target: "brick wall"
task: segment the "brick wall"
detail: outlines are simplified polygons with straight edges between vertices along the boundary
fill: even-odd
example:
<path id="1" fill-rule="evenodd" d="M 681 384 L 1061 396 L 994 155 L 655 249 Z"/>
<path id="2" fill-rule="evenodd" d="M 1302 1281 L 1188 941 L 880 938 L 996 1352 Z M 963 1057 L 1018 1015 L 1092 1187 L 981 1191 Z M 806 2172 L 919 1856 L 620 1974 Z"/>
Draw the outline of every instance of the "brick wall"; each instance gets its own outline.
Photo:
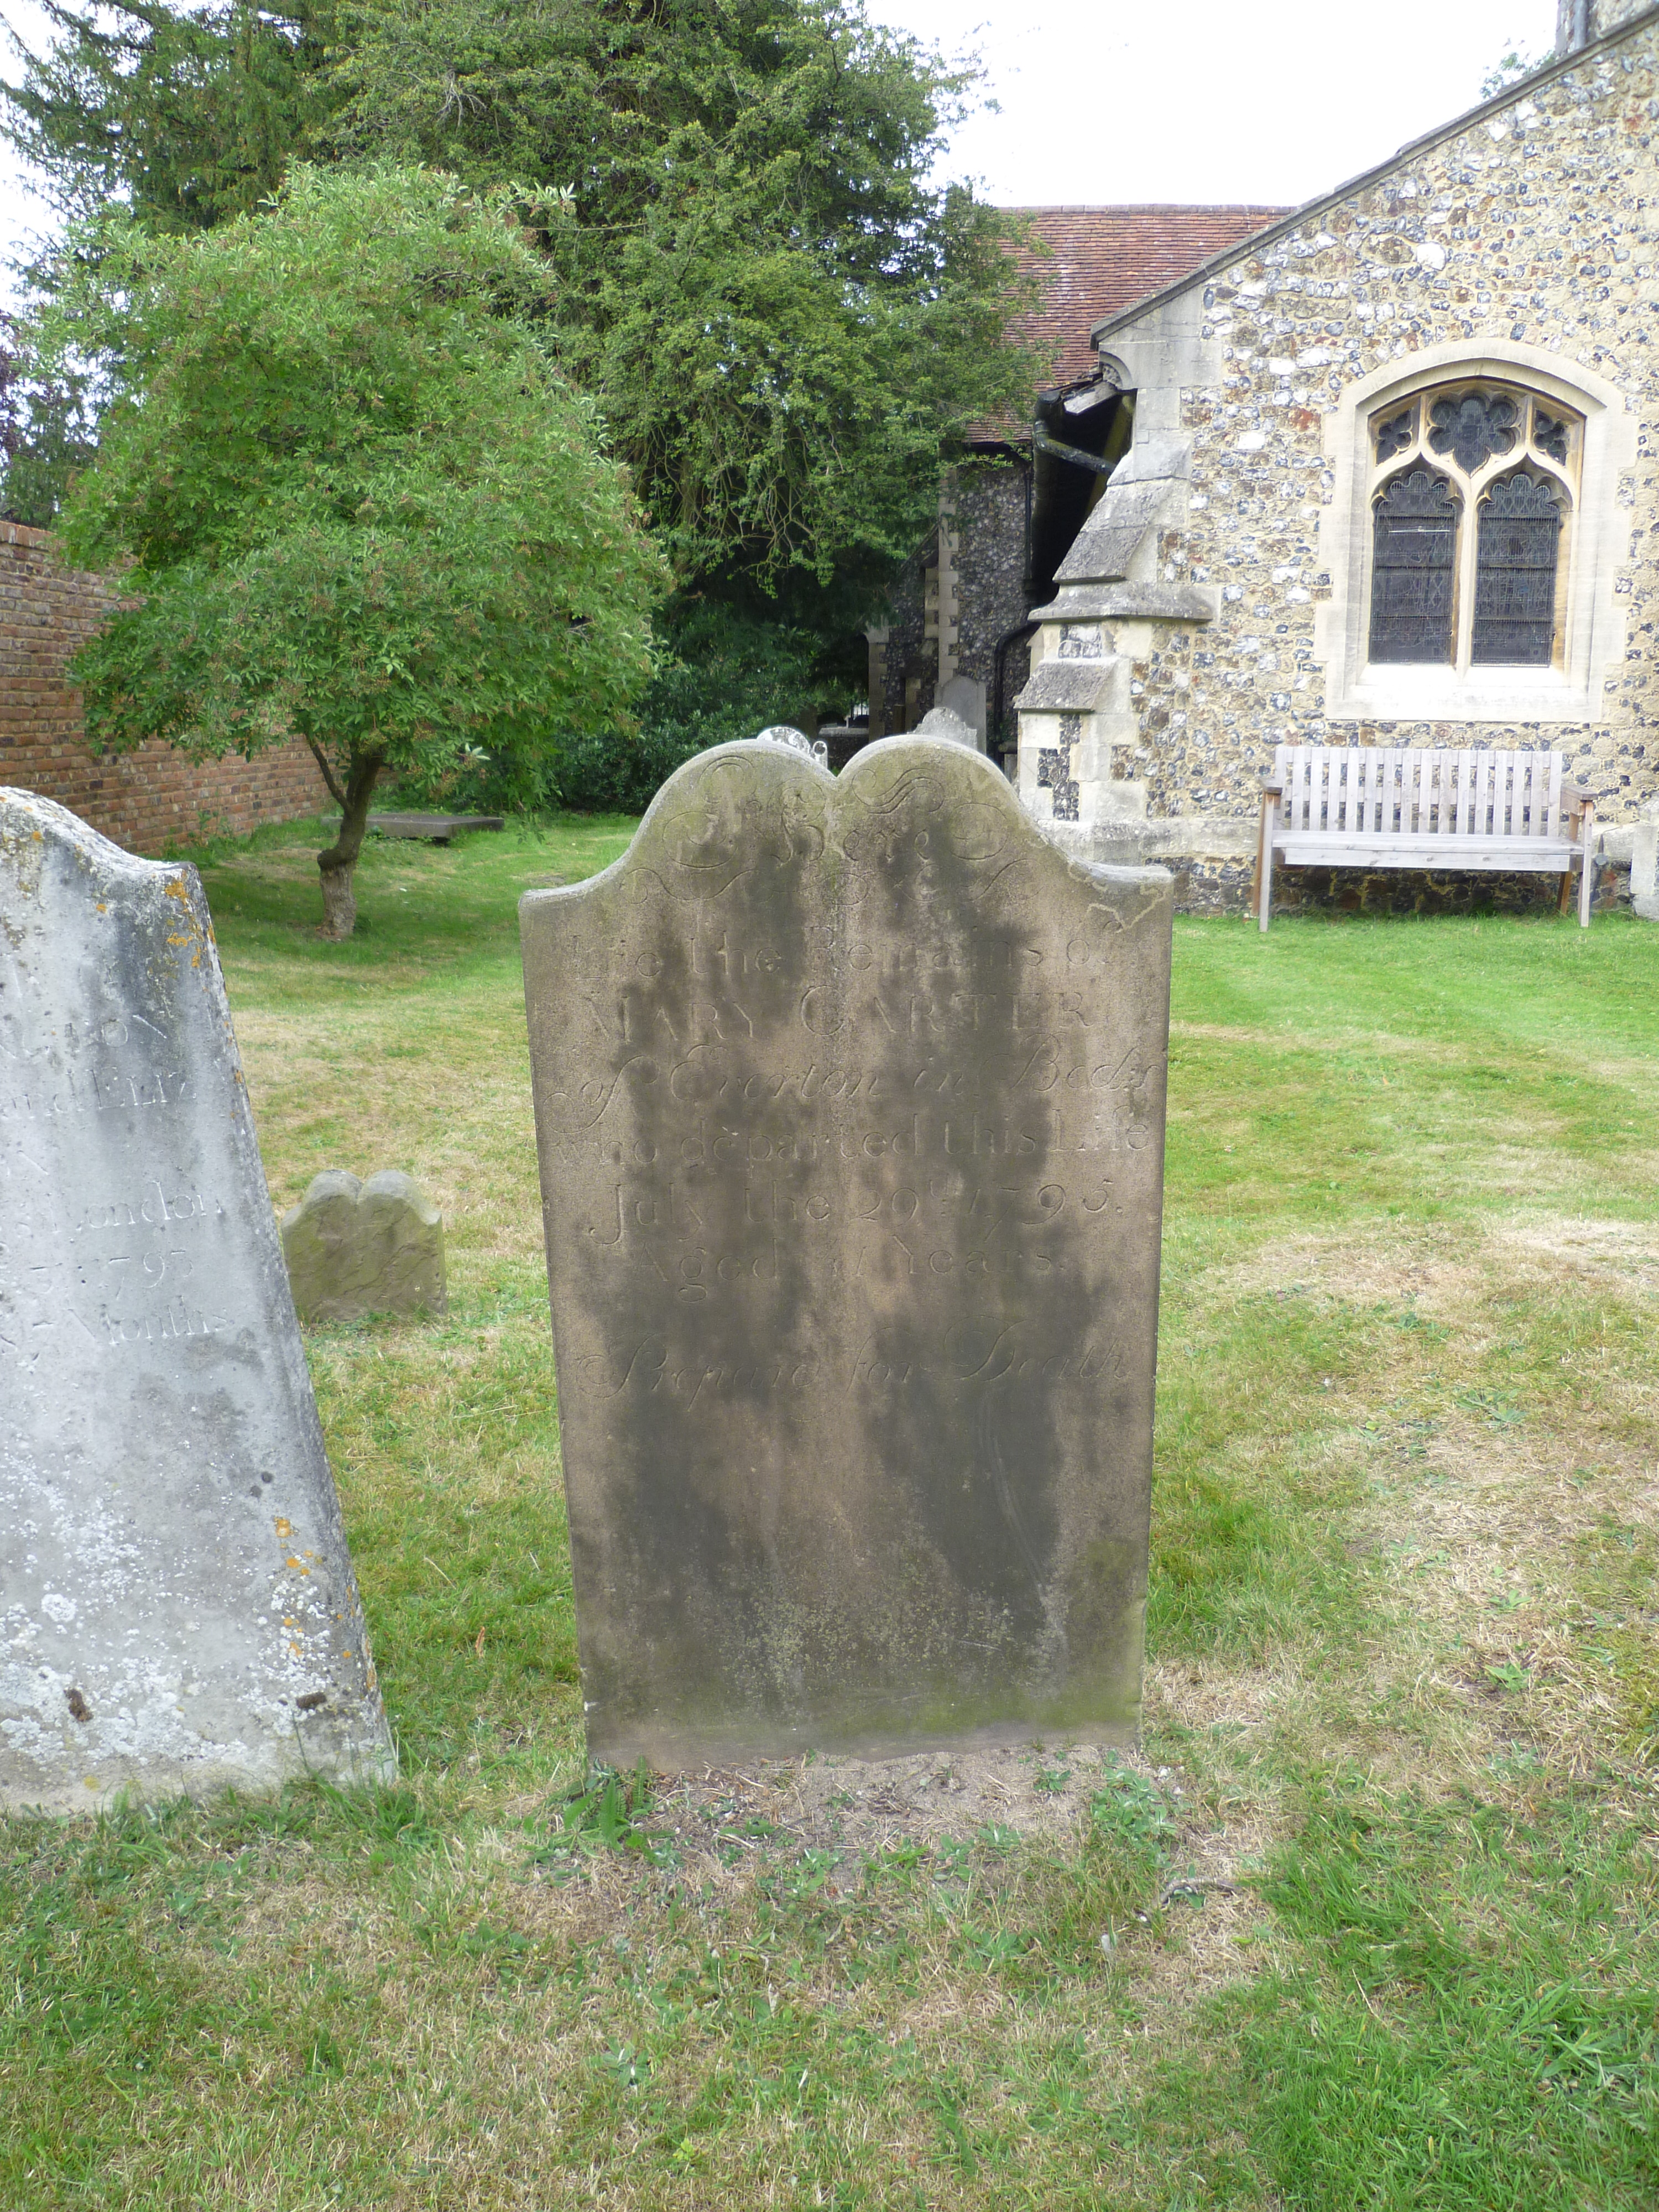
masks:
<path id="1" fill-rule="evenodd" d="M 80 696 L 65 674 L 66 662 L 119 599 L 119 586 L 110 579 L 71 569 L 54 556 L 50 533 L 13 523 L 0 523 L 0 785 L 21 787 L 59 801 L 118 844 L 147 854 L 210 830 L 240 835 L 264 823 L 292 819 L 323 811 L 329 802 L 313 757 L 299 740 L 248 762 L 237 758 L 198 765 L 167 745 L 151 743 L 133 754 L 100 759 L 89 750 L 82 728 Z"/>

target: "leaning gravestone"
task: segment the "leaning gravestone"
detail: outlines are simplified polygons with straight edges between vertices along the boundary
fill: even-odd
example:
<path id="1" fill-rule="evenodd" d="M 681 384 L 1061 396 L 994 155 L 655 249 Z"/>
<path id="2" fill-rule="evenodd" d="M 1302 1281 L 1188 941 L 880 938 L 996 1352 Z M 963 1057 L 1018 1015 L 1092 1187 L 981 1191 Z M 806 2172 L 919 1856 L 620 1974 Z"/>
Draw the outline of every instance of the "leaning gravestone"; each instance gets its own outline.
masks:
<path id="1" fill-rule="evenodd" d="M 301 1319 L 345 1322 L 372 1313 L 441 1315 L 447 1311 L 442 1217 L 405 1172 L 384 1170 L 363 1182 L 344 1171 L 329 1170 L 314 1176 L 301 1204 L 283 1218 L 282 1243 L 296 1312 Z"/>
<path id="2" fill-rule="evenodd" d="M 866 748 L 837 781 L 805 757 L 750 743 L 714 748 L 682 768 L 658 795 L 624 858 L 586 884 L 526 896 L 521 921 L 560 1408 L 589 1749 L 597 1759 L 675 1766 L 745 1754 L 991 1743 L 1061 1733 L 1125 1742 L 1138 1723 L 1146 1567 L 1172 893 L 1162 871 L 1085 868 L 1048 843 L 994 766 L 958 745 L 904 738 Z"/>
<path id="3" fill-rule="evenodd" d="M 146 1794 L 276 1784 L 308 1770 L 338 1778 L 389 1771 L 392 1749 L 268 1199 L 205 903 L 191 869 L 133 859 L 49 800 L 0 788 L 0 1803 L 89 1809 L 122 1787 Z"/>

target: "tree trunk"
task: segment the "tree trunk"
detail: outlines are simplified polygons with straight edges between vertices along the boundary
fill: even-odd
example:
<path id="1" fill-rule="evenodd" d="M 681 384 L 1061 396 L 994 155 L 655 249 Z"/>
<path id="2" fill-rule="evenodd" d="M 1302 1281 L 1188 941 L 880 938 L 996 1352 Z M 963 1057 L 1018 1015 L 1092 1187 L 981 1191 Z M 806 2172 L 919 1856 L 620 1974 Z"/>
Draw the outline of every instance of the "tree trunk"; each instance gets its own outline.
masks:
<path id="1" fill-rule="evenodd" d="M 320 934 L 332 941 L 348 940 L 354 933 L 356 911 L 351 881 L 366 830 L 371 796 L 386 757 L 382 751 L 360 752 L 354 749 L 349 757 L 343 792 L 324 765 L 329 785 L 342 809 L 342 822 L 335 844 L 319 854 L 325 920 Z"/>

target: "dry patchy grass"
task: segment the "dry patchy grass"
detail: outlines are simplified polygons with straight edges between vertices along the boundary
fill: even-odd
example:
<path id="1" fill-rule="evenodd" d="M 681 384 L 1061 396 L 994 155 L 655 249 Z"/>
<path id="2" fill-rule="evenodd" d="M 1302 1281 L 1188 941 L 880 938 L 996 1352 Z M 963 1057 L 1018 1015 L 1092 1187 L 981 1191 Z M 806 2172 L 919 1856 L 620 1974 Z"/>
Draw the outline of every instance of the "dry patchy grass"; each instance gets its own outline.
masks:
<path id="1" fill-rule="evenodd" d="M 398 1789 L 363 1801 L 301 1792 L 273 1808 L 172 1808 L 99 1829 L 11 1829 L 0 1918 L 13 1999 L 0 1998 L 0 2080 L 18 2123 L 0 2160 L 0 2203 L 236 2207 L 778 2206 L 1638 2205 L 1659 2187 L 1631 2068 L 1644 2032 L 1626 1996 L 1657 1981 L 1652 1856 L 1659 1469 L 1654 1422 L 1659 1218 L 1648 1101 L 1659 1026 L 1638 990 L 1640 933 L 1488 925 L 1247 931 L 1184 924 L 1178 940 L 1161 1396 L 1144 1747 L 1128 1756 L 1073 1744 L 877 1763 L 826 1759 L 608 1784 L 585 1776 L 513 901 L 530 882 L 590 872 L 620 847 L 617 826 L 570 824 L 542 840 L 370 855 L 362 945 L 325 949 L 310 934 L 314 860 L 297 844 L 228 860 L 208 876 L 275 1203 L 291 1205 L 321 1166 L 409 1168 L 445 1208 L 453 1303 L 445 1322 L 308 1331 L 307 1347 L 406 1770 Z M 1480 2153 L 1443 2188 L 1447 2081 Z M 1527 2007 L 1571 1990 L 1556 2042 Z M 1601 2075 L 1561 2072 L 1593 2028 Z"/>

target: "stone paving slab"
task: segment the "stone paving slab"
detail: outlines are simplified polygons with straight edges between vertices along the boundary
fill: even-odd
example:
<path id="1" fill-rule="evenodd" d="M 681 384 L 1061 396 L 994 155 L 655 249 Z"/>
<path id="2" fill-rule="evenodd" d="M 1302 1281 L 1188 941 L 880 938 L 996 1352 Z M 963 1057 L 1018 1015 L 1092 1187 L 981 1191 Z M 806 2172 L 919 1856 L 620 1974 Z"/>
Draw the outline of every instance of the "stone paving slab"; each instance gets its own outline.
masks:
<path id="1" fill-rule="evenodd" d="M 457 836 L 472 832 L 498 832 L 504 830 L 504 817 L 498 815 L 462 815 L 409 811 L 371 813 L 367 826 L 370 832 L 391 838 L 446 844 Z"/>

